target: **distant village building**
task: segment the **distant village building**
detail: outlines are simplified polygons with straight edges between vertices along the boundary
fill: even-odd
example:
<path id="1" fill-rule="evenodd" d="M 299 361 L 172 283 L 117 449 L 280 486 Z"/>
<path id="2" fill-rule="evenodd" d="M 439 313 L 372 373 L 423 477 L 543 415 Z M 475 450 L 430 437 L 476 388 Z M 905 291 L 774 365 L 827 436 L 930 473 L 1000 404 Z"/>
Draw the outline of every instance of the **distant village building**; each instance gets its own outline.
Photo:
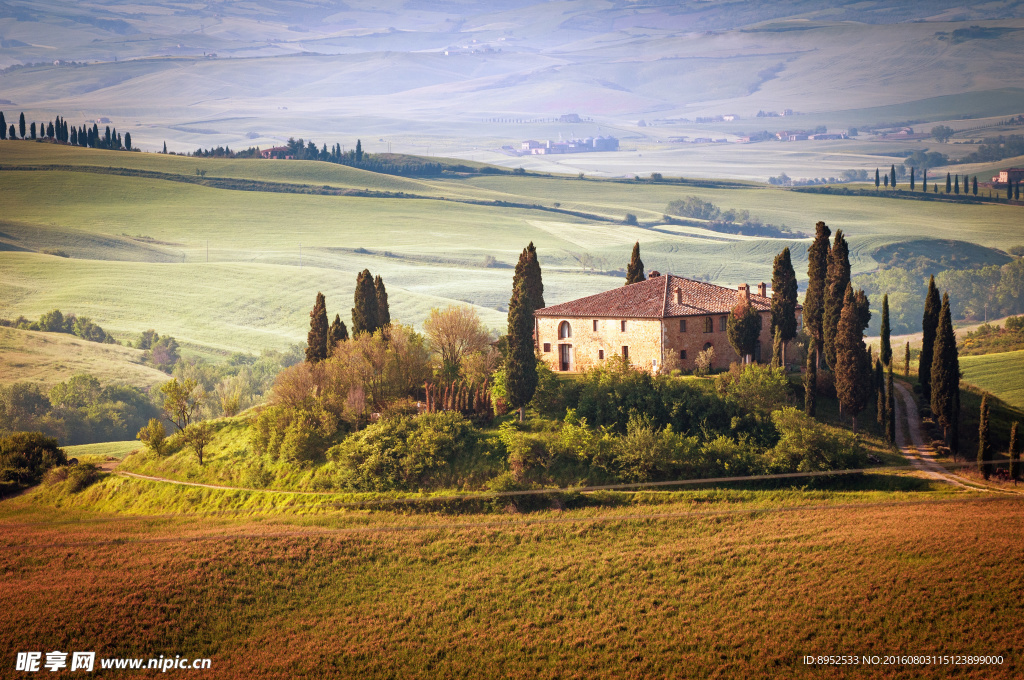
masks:
<path id="1" fill-rule="evenodd" d="M 998 184 L 1017 183 L 1015 182 L 1024 181 L 1024 168 L 1010 168 L 1000 172 L 999 175 L 992 178 L 992 182 Z"/>
<path id="2" fill-rule="evenodd" d="M 581 123 L 582 121 L 581 117 L 575 113 L 568 114 L 560 115 L 559 122 L 566 123 Z"/>
<path id="3" fill-rule="evenodd" d="M 543 155 L 606 151 L 617 151 L 619 147 L 619 142 L 616 138 L 608 136 L 599 136 L 597 137 L 588 137 L 581 139 L 560 140 L 556 141 L 552 140 L 541 142 L 534 140 L 526 140 L 521 143 L 520 155 Z"/>
<path id="4" fill-rule="evenodd" d="M 259 151 L 261 156 L 263 159 L 293 159 L 293 155 L 290 155 L 290 149 L 286 146 L 282 146 L 280 147 L 275 147 Z"/>
<path id="5" fill-rule="evenodd" d="M 634 366 L 655 373 L 676 369 L 693 370 L 699 352 L 713 347 L 715 356 L 712 366 L 717 370 L 740 360 L 727 339 L 727 317 L 740 298 L 746 299 L 762 315 L 762 330 L 754 356 L 755 362 L 768 361 L 771 357 L 770 302 L 766 284 L 760 283 L 755 294 L 746 283 L 734 289 L 672 275 L 660 275 L 653 271 L 647 280 L 535 311 L 537 341 L 541 359 L 555 371 L 566 372 L 582 371 L 601 364 L 616 355 L 626 358 Z M 798 306 L 798 325 L 801 313 Z"/>

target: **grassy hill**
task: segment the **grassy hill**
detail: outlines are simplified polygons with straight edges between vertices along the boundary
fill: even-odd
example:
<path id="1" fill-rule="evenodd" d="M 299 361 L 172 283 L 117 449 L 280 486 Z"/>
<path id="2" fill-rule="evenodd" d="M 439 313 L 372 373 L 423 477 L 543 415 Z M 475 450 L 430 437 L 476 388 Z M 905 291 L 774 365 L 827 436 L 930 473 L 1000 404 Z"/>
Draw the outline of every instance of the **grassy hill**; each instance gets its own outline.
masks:
<path id="1" fill-rule="evenodd" d="M 120 346 L 90 342 L 67 334 L 30 331 L 0 327 L 0 384 L 28 381 L 48 386 L 64 381 L 78 373 L 90 373 L 103 383 L 118 382 L 145 389 L 169 379 L 167 374 L 142 363 L 143 351 Z"/>
<path id="2" fill-rule="evenodd" d="M 1024 350 L 983 355 L 960 357 L 960 363 L 964 381 L 992 393 L 1011 405 L 1024 411 Z"/>

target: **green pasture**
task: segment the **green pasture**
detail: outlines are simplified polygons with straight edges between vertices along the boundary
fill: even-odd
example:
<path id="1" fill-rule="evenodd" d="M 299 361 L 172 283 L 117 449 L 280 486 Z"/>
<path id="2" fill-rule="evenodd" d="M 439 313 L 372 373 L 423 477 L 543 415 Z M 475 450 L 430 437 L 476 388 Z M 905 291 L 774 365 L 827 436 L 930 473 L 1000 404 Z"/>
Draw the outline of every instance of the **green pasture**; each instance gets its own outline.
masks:
<path id="1" fill-rule="evenodd" d="M 1024 350 L 975 356 L 966 356 L 959 358 L 964 381 L 991 393 L 1018 409 L 1024 410 Z"/>
<path id="2" fill-rule="evenodd" d="M 101 462 L 110 457 L 121 459 L 143 446 L 138 440 L 128 440 L 130 441 L 106 442 L 62 447 L 68 458 L 76 458 L 81 462 Z"/>

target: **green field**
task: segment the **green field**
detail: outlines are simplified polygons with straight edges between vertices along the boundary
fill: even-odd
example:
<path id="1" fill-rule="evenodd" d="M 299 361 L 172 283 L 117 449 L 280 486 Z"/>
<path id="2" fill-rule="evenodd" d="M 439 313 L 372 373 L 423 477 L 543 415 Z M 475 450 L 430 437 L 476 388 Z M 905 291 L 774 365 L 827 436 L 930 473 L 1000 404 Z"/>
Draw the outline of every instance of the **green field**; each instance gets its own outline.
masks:
<path id="1" fill-rule="evenodd" d="M 995 395 L 1012 406 L 1024 411 L 1024 350 L 976 356 L 960 357 L 960 364 L 963 375 L 963 380 Z"/>
<path id="2" fill-rule="evenodd" d="M 141 444 L 136 440 L 98 443 L 63 447 L 68 458 L 78 458 L 81 462 L 102 461 L 108 457 L 123 458 L 128 454 L 140 448 Z"/>
<path id="3" fill-rule="evenodd" d="M 474 305 L 490 328 L 503 329 L 514 261 L 531 239 L 539 249 L 548 302 L 559 302 L 619 286 L 622 279 L 598 272 L 623 268 L 633 242 L 640 241 L 646 267 L 725 284 L 770 280 L 771 259 L 789 245 L 798 273 L 804 272 L 806 240 L 753 238 L 660 223 L 667 202 L 694 194 L 725 209 L 746 209 L 767 222 L 809 232 L 819 218 L 847 233 L 855 273 L 878 266 L 870 254 L 880 246 L 915 239 L 917 249 L 932 255 L 957 246 L 927 239 L 966 239 L 989 248 L 1005 249 L 1018 244 L 1019 207 L 1000 205 L 968 205 L 808 194 L 744 183 L 731 188 L 617 182 L 559 177 L 511 176 L 406 180 L 318 162 L 207 159 L 87 150 L 21 142 L 0 143 L 0 187 L 6 207 L 0 225 L 0 316 L 33 318 L 53 308 L 90 317 L 122 340 L 148 328 L 173 335 L 190 350 L 211 353 L 281 348 L 305 338 L 306 312 L 318 290 L 326 293 L 329 312 L 347 319 L 356 273 L 365 267 L 385 277 L 394 319 L 418 325 L 433 307 L 462 302 Z M 413 193 L 424 198 L 325 196 L 263 191 L 238 191 L 173 181 L 174 176 L 194 179 L 196 167 L 207 171 L 207 178 L 223 177 Z M 74 171 L 76 167 L 159 171 L 172 177 L 160 179 Z M 629 211 L 639 216 L 641 227 L 616 223 Z M 537 208 L 468 203 L 463 201 L 503 201 Z M 570 210 L 604 217 L 593 219 L 551 211 Z M 62 166 L 61 170 L 11 170 L 29 166 Z M 586 257 L 597 273 L 582 270 Z M 62 251 L 67 258 L 44 253 Z"/>

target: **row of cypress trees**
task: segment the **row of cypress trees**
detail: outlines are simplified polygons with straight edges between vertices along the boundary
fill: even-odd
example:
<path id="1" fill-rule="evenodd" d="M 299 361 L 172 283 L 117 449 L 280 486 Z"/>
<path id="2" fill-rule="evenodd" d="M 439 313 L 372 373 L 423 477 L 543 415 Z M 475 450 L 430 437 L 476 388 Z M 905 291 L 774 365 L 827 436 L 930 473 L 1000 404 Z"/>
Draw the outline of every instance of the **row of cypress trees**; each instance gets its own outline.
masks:
<path id="1" fill-rule="evenodd" d="M 919 358 L 918 377 L 922 396 L 930 405 L 933 415 L 942 428 L 947 445 L 954 457 L 959 454 L 960 376 L 959 360 L 955 334 L 952 325 L 949 295 L 944 293 L 940 302 L 939 291 L 932 276 L 929 281 L 922 321 L 922 346 Z"/>
<path id="2" fill-rule="evenodd" d="M 84 125 L 79 128 L 68 125 L 67 121 L 59 116 L 48 123 L 39 123 L 37 132 L 37 123 L 31 122 L 27 127 L 24 112 L 20 114 L 17 130 L 13 123 L 8 126 L 4 114 L 0 111 L 0 140 L 17 139 L 20 134 L 20 139 L 48 139 L 75 146 L 121 150 L 132 150 L 131 133 L 125 132 L 123 141 L 119 132 L 107 125 L 102 136 L 97 124 L 93 123 L 92 127 Z"/>
<path id="3" fill-rule="evenodd" d="M 364 333 L 373 333 L 378 330 L 386 328 L 391 322 L 387 292 L 382 279 L 379 275 L 374 278 L 367 268 L 358 274 L 354 298 L 355 306 L 352 310 L 353 335 Z M 348 329 L 337 313 L 333 322 L 329 324 L 327 315 L 325 297 L 322 292 L 318 292 L 314 306 L 310 313 L 310 329 L 307 336 L 306 361 L 312 363 L 322 361 L 329 357 L 334 346 L 339 342 L 347 341 L 349 337 Z"/>

